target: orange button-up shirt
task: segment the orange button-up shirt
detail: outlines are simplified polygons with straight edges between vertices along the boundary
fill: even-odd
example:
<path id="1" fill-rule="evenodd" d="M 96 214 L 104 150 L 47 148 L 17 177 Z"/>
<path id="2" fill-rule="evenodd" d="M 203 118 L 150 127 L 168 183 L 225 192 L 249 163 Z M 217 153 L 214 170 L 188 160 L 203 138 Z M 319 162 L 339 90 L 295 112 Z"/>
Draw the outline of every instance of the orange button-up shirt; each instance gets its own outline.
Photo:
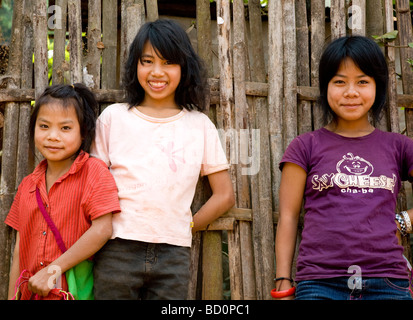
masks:
<path id="1" fill-rule="evenodd" d="M 46 209 L 61 235 L 66 247 L 71 247 L 88 229 L 91 225 L 91 221 L 109 212 L 118 213 L 120 209 L 115 181 L 103 161 L 90 157 L 88 153 L 82 151 L 72 165 L 68 172 L 58 179 L 47 193 L 46 188 L 45 175 L 48 163 L 44 159 L 30 175 L 24 178 L 18 189 L 12 207 L 4 223 L 19 231 L 20 238 L 19 259 L 20 272 L 26 269 L 33 274 L 51 263 L 62 254 L 57 244 L 54 236 L 47 224 L 38 206 L 36 198 L 36 187 L 40 189 L 41 196 Z M 26 286 L 22 286 L 22 299 L 29 299 L 31 295 Z M 67 292 L 67 284 L 63 276 L 62 287 Z"/>

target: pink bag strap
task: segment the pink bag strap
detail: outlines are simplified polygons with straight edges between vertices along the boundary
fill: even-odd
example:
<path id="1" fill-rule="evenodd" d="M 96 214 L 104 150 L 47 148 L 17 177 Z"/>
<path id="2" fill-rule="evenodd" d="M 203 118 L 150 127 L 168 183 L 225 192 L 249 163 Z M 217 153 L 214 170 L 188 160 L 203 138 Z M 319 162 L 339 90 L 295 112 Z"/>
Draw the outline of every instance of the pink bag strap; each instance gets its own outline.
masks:
<path id="1" fill-rule="evenodd" d="M 59 231 L 55 225 L 51 218 L 47 212 L 42 201 L 39 189 L 36 186 L 36 196 L 39 208 L 42 214 L 53 234 L 59 247 L 63 254 L 67 250 L 65 246 L 62 238 Z"/>

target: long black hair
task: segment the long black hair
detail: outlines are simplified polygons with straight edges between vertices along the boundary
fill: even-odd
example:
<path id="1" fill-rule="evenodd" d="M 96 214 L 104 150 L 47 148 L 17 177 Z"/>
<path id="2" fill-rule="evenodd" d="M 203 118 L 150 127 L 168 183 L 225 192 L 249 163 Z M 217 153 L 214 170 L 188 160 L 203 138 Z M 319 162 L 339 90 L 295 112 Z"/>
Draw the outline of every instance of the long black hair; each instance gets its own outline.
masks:
<path id="1" fill-rule="evenodd" d="M 336 116 L 330 107 L 327 100 L 327 95 L 328 85 L 330 81 L 336 74 L 341 64 L 346 58 L 350 58 L 358 68 L 370 77 L 374 78 L 376 85 L 376 92 L 374 104 L 371 109 L 373 118 L 376 122 L 380 119 L 382 111 L 387 105 L 387 94 L 389 74 L 387 64 L 384 56 L 379 46 L 371 39 L 361 36 L 345 36 L 337 39 L 330 43 L 325 50 L 322 55 L 319 66 L 319 83 L 320 95 L 318 100 L 323 112 L 324 119 L 325 124 L 329 118 L 336 120 Z"/>
<path id="2" fill-rule="evenodd" d="M 145 92 L 139 83 L 137 76 L 137 67 L 141 60 L 144 46 L 146 42 L 150 43 L 160 57 L 175 64 L 179 64 L 181 68 L 181 77 L 180 82 L 175 92 L 175 101 L 179 106 L 188 110 L 194 110 L 203 111 L 205 108 L 205 97 L 207 85 L 205 68 L 203 62 L 195 52 L 192 46 L 189 38 L 184 29 L 176 22 L 170 19 L 159 19 L 153 22 L 148 22 L 143 25 L 138 32 L 129 48 L 129 55 L 125 66 L 123 82 L 126 93 L 126 98 L 130 108 L 139 105 L 143 100 L 145 96 Z"/>
<path id="3" fill-rule="evenodd" d="M 33 141 L 37 116 L 42 105 L 45 105 L 52 102 L 59 102 L 63 108 L 67 108 L 71 106 L 75 108 L 81 131 L 82 143 L 75 155 L 77 155 L 82 150 L 89 152 L 90 148 L 95 136 L 96 120 L 97 116 L 98 104 L 93 93 L 84 85 L 80 83 L 76 83 L 72 85 L 54 85 L 46 88 L 39 98 L 37 99 L 31 116 L 29 129 L 31 141 Z"/>

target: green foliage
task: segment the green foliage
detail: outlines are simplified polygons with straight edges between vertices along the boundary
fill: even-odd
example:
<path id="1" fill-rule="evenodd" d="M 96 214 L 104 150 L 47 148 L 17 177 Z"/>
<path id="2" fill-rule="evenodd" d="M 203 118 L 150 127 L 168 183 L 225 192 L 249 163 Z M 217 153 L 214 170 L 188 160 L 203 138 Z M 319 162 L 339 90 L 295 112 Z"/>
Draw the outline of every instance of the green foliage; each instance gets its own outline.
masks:
<path id="1" fill-rule="evenodd" d="M 379 45 L 384 46 L 390 46 L 389 43 L 395 41 L 398 35 L 398 31 L 396 30 L 389 32 L 384 34 L 380 36 L 372 36 Z M 406 60 L 409 65 L 413 68 L 413 59 L 410 59 L 410 58 Z M 408 43 L 407 47 L 413 48 L 413 42 L 409 43 Z M 401 47 L 399 46 L 392 46 L 395 47 Z"/>
<path id="2" fill-rule="evenodd" d="M 9 42 L 10 41 L 12 25 L 13 7 L 13 2 L 12 0 L 4 1 L 4 0 L 1 2 L 0 11 L 0 44 L 4 44 Z"/>
<path id="3" fill-rule="evenodd" d="M 395 30 L 384 34 L 380 36 L 371 36 L 380 44 L 386 44 L 395 40 L 396 40 L 398 33 L 398 32 L 399 31 Z"/>

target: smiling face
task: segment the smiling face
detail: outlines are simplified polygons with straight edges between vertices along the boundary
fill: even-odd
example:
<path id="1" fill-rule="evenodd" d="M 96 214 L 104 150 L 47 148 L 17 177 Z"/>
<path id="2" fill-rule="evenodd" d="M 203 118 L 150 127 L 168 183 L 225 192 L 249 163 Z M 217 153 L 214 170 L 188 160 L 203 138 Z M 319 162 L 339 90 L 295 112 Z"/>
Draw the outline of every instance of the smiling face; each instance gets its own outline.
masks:
<path id="1" fill-rule="evenodd" d="M 348 58 L 341 63 L 337 72 L 328 84 L 327 97 L 328 102 L 337 119 L 338 125 L 345 123 L 360 123 L 358 124 L 368 123 L 368 112 L 374 104 L 376 93 L 376 84 L 374 78 L 368 76 L 356 66 L 352 60 Z"/>
<path id="2" fill-rule="evenodd" d="M 181 76 L 181 68 L 179 64 L 173 64 L 159 56 L 148 40 L 144 46 L 141 59 L 137 67 L 137 74 L 138 80 L 145 92 L 145 97 L 141 105 L 155 107 L 155 106 L 178 107 L 175 102 L 175 92 L 180 82 Z"/>
<path id="3" fill-rule="evenodd" d="M 70 166 L 73 161 L 73 156 L 79 149 L 82 143 L 81 131 L 76 111 L 74 106 L 63 107 L 59 102 L 55 101 L 41 106 L 38 113 L 35 125 L 34 138 L 35 146 L 47 160 L 49 164 L 51 163 Z"/>

